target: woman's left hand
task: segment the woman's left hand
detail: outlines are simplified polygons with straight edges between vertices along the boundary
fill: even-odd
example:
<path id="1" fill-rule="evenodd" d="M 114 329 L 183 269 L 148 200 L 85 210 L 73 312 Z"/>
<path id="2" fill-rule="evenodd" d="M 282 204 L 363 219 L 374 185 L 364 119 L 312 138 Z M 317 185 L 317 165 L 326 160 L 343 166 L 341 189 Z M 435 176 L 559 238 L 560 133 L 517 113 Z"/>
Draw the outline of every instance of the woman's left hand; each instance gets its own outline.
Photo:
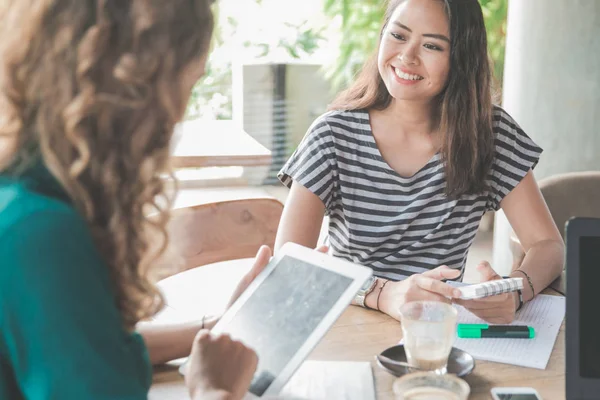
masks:
<path id="1" fill-rule="evenodd" d="M 153 365 L 160 364 L 189 355 L 192 348 L 193 340 L 202 328 L 208 330 L 212 329 L 218 321 L 221 316 L 206 316 L 194 323 L 174 324 L 169 324 L 164 326 L 150 325 L 145 324 L 138 327 L 139 331 L 143 337 Z M 254 260 L 254 262 L 249 272 L 245 274 L 238 284 L 227 305 L 227 310 L 248 287 L 252 282 L 264 269 L 268 264 L 272 255 L 271 249 L 267 246 L 261 246 Z M 327 246 L 321 246 L 316 250 L 326 253 L 328 250 Z"/>
<path id="2" fill-rule="evenodd" d="M 515 319 L 515 315 L 518 302 L 516 292 L 511 292 L 479 299 L 467 300 L 454 299 L 454 302 L 463 306 L 480 318 L 490 323 L 499 324 L 509 324 Z M 481 282 L 502 279 L 493 269 L 488 262 L 484 261 L 476 267 L 482 276 Z"/>
<path id="3" fill-rule="evenodd" d="M 229 309 L 230 307 L 240 296 L 248 287 L 252 282 L 264 269 L 268 264 L 272 254 L 271 248 L 263 244 L 259 249 L 255 257 L 253 265 L 248 273 L 245 274 L 238 284 L 231 297 L 227 305 L 226 309 Z"/>
<path id="4" fill-rule="evenodd" d="M 267 246 L 263 244 L 260 248 L 255 258 L 253 266 L 247 274 L 240 280 L 227 305 L 227 310 L 233 304 L 248 287 L 252 282 L 264 269 L 268 264 L 272 255 L 271 249 Z M 323 253 L 327 253 L 329 248 L 325 245 L 321 245 L 316 250 Z"/>

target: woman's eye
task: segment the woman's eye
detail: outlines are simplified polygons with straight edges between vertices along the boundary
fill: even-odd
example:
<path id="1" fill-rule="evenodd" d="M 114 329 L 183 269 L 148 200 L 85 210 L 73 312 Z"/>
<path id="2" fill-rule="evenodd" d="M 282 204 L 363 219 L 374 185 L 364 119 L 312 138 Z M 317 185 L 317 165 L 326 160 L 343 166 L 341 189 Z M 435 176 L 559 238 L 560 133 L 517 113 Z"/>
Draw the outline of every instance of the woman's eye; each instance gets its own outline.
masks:
<path id="1" fill-rule="evenodd" d="M 391 36 L 398 40 L 403 41 L 405 41 L 405 37 L 402 35 L 397 33 L 393 33 L 392 31 Z"/>
<path id="2" fill-rule="evenodd" d="M 439 47 L 435 45 L 431 44 L 427 43 L 429 44 L 425 44 L 424 47 L 431 50 L 441 51 L 442 49 Z"/>

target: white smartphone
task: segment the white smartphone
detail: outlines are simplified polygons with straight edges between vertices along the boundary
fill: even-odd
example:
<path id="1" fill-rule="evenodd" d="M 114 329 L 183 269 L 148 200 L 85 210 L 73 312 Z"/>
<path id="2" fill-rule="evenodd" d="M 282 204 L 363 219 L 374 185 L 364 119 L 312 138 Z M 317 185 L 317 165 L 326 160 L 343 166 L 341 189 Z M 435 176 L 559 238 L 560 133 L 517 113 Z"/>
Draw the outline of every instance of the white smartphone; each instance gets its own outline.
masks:
<path id="1" fill-rule="evenodd" d="M 497 387 L 491 389 L 492 398 L 495 400 L 542 400 L 539 394 L 535 389 L 528 387 Z"/>

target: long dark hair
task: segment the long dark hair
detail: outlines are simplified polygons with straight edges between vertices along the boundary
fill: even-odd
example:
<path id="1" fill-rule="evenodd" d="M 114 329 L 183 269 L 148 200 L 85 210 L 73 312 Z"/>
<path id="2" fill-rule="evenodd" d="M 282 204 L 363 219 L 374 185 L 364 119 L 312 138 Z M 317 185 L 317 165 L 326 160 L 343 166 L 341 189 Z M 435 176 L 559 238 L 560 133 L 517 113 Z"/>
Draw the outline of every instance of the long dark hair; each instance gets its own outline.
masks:
<path id="1" fill-rule="evenodd" d="M 492 118 L 491 69 L 488 57 L 486 32 L 481 7 L 477 0 L 438 0 L 444 2 L 450 25 L 451 46 L 449 76 L 445 87 L 435 100 L 434 122 L 442 134 L 442 143 L 441 152 L 444 163 L 447 184 L 445 193 L 450 197 L 455 198 L 461 195 L 480 193 L 486 189 L 485 181 L 493 160 L 494 148 L 494 137 L 492 129 Z M 365 63 L 355 82 L 338 96 L 330 106 L 330 110 L 385 109 L 390 105 L 392 98 L 379 73 L 377 65 L 377 53 Z M 395 10 L 404 0 L 389 0 L 381 32 L 379 42 Z"/>

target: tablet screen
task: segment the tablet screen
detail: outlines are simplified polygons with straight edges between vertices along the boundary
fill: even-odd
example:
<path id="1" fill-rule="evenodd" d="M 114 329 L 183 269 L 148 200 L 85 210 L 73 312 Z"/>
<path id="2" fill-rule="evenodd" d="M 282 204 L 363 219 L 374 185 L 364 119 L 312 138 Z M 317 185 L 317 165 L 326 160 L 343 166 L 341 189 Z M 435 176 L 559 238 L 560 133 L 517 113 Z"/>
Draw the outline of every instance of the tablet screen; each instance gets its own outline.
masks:
<path id="1" fill-rule="evenodd" d="M 540 398 L 534 394 L 507 394 L 509 393 L 503 394 L 499 393 L 495 395 L 497 396 L 499 400 L 540 400 Z"/>
<path id="2" fill-rule="evenodd" d="M 580 278 L 579 282 L 580 286 L 579 334 L 580 373 L 582 377 L 596 379 L 600 378 L 600 342 L 598 339 L 597 324 L 598 324 L 596 317 L 598 308 L 597 292 L 598 294 L 598 282 L 600 282 L 600 237 L 584 236 L 580 238 L 580 250 L 579 252 L 580 264 L 579 268 Z"/>
<path id="3" fill-rule="evenodd" d="M 254 349 L 259 356 L 258 367 L 249 391 L 254 394 L 260 396 L 265 392 L 327 314 L 340 297 L 352 283 L 353 279 L 288 256 L 283 256 L 279 263 L 241 307 L 226 326 L 224 331 L 229 332 L 232 337 L 241 339 L 246 345 Z"/>

